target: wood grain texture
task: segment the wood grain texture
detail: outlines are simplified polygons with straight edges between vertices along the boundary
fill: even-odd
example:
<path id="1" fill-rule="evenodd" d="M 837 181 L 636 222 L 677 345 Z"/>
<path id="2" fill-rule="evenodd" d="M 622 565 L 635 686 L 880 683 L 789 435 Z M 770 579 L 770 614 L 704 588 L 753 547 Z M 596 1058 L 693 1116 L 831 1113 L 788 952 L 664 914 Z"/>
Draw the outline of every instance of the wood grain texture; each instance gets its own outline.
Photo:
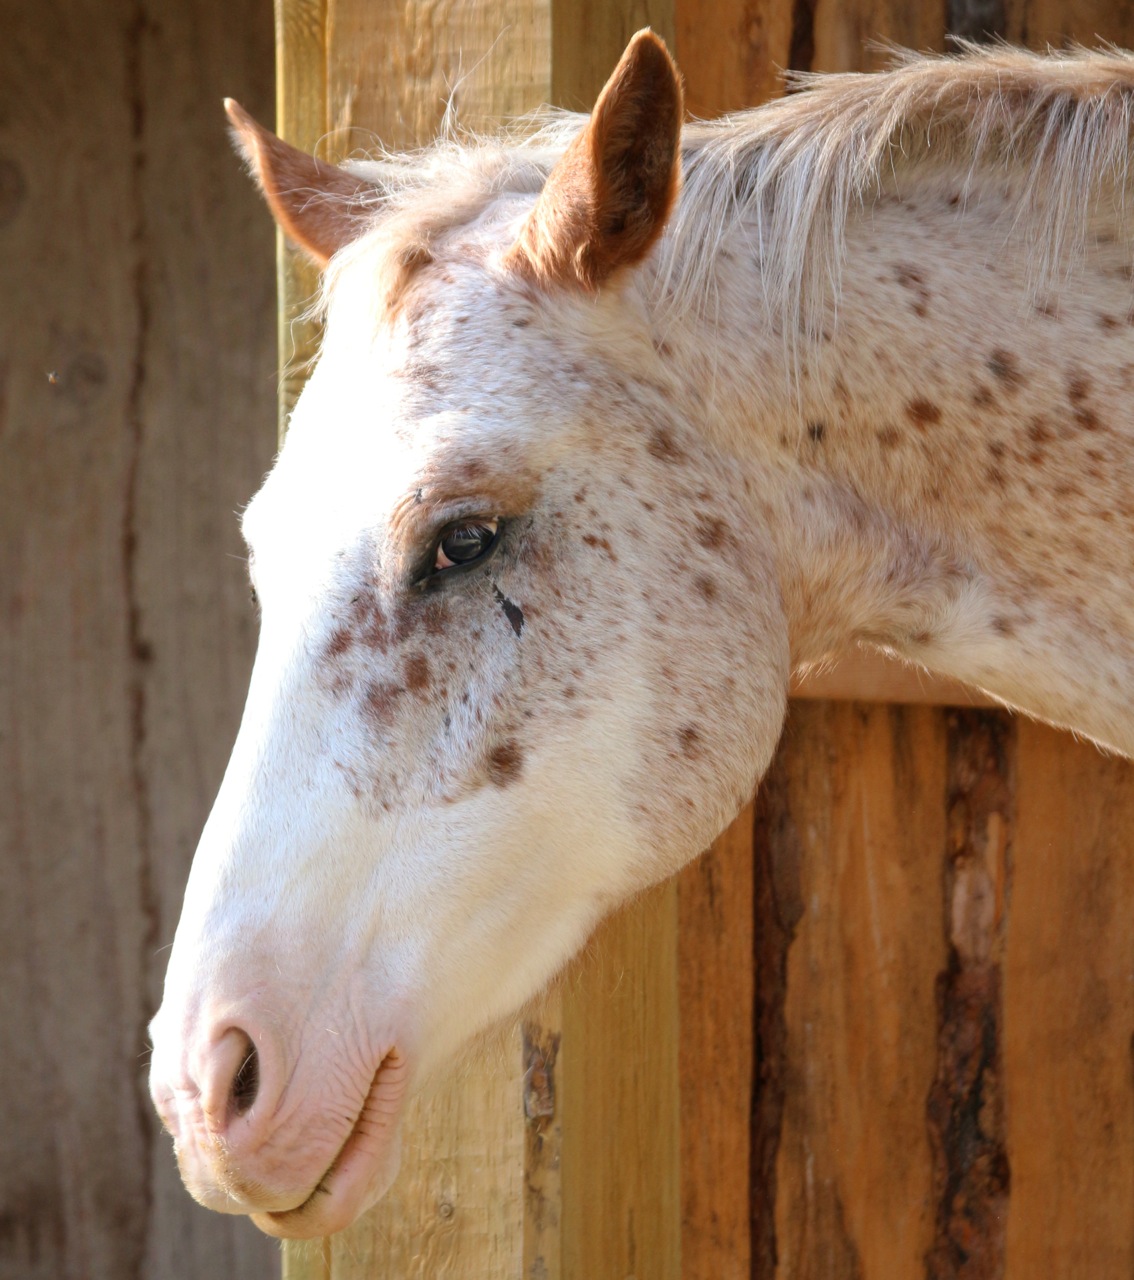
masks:
<path id="1" fill-rule="evenodd" d="M 0 419 L 0 761 L 0 968 L 4 1050 L 0 1057 L 0 1276 L 177 1280 L 212 1275 L 270 1276 L 277 1251 L 248 1224 L 202 1211 L 185 1193 L 145 1092 L 147 1035 L 192 853 L 234 736 L 250 667 L 254 628 L 234 511 L 255 487 L 273 450 L 272 270 L 260 203 L 226 142 L 220 96 L 236 92 L 262 113 L 270 108 L 271 16 L 250 0 L 177 6 L 111 0 L 67 5 L 65 24 L 52 6 L 4 5 L 0 65 Z"/>
<path id="2" fill-rule="evenodd" d="M 677 885 L 672 881 L 646 894 L 605 922 L 562 983 L 562 1062 L 560 1075 L 563 1101 L 562 1216 L 562 1273 L 571 1280 L 649 1276 L 651 1280 L 680 1280 L 682 1269 L 679 1076 L 678 1072 Z"/>
<path id="3" fill-rule="evenodd" d="M 403 148 L 426 144 L 437 135 L 450 94 L 464 126 L 476 127 L 533 109 L 549 97 L 548 8 L 515 0 L 460 5 L 371 3 L 352 0 L 277 0 L 277 45 L 282 87 L 280 125 L 332 161 L 382 144 Z M 285 1246 L 285 1274 L 292 1280 L 342 1280 L 347 1277 L 518 1277 L 523 1266 L 524 1148 L 529 1136 L 521 1106 L 524 1064 L 519 1030 L 510 1033 L 506 1048 L 472 1054 L 448 1079 L 411 1105 L 404 1124 L 402 1169 L 391 1193 L 353 1228 L 319 1244 Z M 281 325 L 309 358 L 319 335 L 312 326 L 297 330 L 293 319 L 306 305 L 314 277 L 282 248 Z M 307 370 L 293 357 L 281 394 L 281 417 L 286 417 Z"/>
<path id="4" fill-rule="evenodd" d="M 778 883 L 797 887 L 779 897 L 799 904 L 784 979 L 781 1083 L 783 1098 L 775 1171 L 774 1256 L 765 1251 L 754 1271 L 756 1276 L 879 1278 L 920 1275 L 933 1234 L 933 1195 L 925 1104 L 936 1061 L 935 981 L 946 960 L 940 918 L 940 858 L 944 843 L 945 737 L 940 713 L 931 709 L 799 702 L 792 709 L 773 784 L 781 792 L 767 839 L 779 864 Z"/>
<path id="5" fill-rule="evenodd" d="M 551 3 L 551 36 L 552 50 L 551 101 L 557 106 L 571 110 L 589 112 L 602 88 L 633 34 L 644 27 L 650 27 L 673 48 L 675 44 L 675 0 L 574 0 L 570 3 Z"/>
<path id="6" fill-rule="evenodd" d="M 1007 931 L 1015 818 L 1016 720 L 1001 712 L 954 710 L 947 714 L 947 839 L 944 882 L 944 931 L 948 941 L 948 961 L 937 981 L 938 1054 L 936 1075 L 927 1100 L 927 1119 L 934 1160 L 935 1239 L 926 1259 L 927 1280 L 996 1280 L 1004 1274 L 1004 1241 L 1011 1179 L 1005 1137 L 1005 1076 L 1003 1062 L 1002 958 Z"/>
<path id="7" fill-rule="evenodd" d="M 782 71 L 790 65 L 793 6 L 781 0 L 776 3 L 763 3 L 758 0 L 728 0 L 711 6 L 703 0 L 674 0 L 675 55 L 686 81 L 686 108 L 693 117 L 708 118 L 758 105 L 782 91 Z"/>
<path id="8" fill-rule="evenodd" d="M 327 0 L 274 0 L 276 67 L 276 130 L 279 136 L 296 146 L 325 158 L 328 124 L 326 41 Z M 309 258 L 277 231 L 277 337 L 279 372 L 278 422 L 281 441 L 286 430 L 287 422 L 309 373 L 321 339 L 321 325 L 309 314 L 318 290 L 319 272 Z"/>
<path id="9" fill-rule="evenodd" d="M 1099 40 L 1111 41 L 1129 49 L 1134 43 L 1134 4 L 1129 0 L 1005 0 L 1006 20 L 1006 38 L 1015 43 L 1025 44 L 1041 50 L 1049 45 L 1058 48 L 1074 44 L 1096 45 Z"/>
<path id="10" fill-rule="evenodd" d="M 944 6 L 925 2 L 909 3 L 905 0 L 798 0 L 793 6 L 794 19 L 792 68 L 802 70 L 829 71 L 874 70 L 885 66 L 890 58 L 878 42 L 886 42 L 923 52 L 944 50 Z"/>
<path id="11" fill-rule="evenodd" d="M 1130 926 L 1134 903 L 1134 766 L 1044 727 L 1024 722 L 1019 726 L 1017 820 L 1009 931 L 1004 966 L 1004 1059 L 1007 1084 L 1007 1141 L 1011 1170 L 1005 1273 L 1013 1280 L 1036 1276 L 1057 1280 L 1134 1275 L 1134 929 Z"/>
<path id="12" fill-rule="evenodd" d="M 523 1206 L 522 1277 L 526 1280 L 562 1280 L 562 1170 L 563 1118 L 560 1051 L 562 1044 L 562 1004 L 559 986 L 545 996 L 538 1014 L 525 1021 L 523 1028 L 523 1107 L 525 1132 Z"/>
<path id="13" fill-rule="evenodd" d="M 751 1275 L 750 1134 L 754 1062 L 752 1007 L 754 990 L 753 887 L 753 808 L 749 804 L 713 846 L 678 877 L 677 969 L 680 1009 L 681 1201 L 683 1280 L 727 1280 Z"/>
<path id="14" fill-rule="evenodd" d="M 436 0 L 395 3 L 391 0 L 327 0 L 326 50 L 329 144 L 334 159 L 371 148 L 376 138 L 393 150 L 421 146 L 437 136 L 450 101 L 462 126 L 476 130 L 528 112 L 550 100 L 550 0 L 464 0 L 459 4 Z"/>

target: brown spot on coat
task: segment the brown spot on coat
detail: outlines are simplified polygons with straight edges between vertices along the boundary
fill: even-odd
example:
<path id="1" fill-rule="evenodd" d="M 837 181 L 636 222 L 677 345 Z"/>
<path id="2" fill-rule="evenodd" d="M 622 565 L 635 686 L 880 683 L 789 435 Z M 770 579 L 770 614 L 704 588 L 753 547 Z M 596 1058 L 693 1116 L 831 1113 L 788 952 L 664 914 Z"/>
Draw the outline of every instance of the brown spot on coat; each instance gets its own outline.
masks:
<path id="1" fill-rule="evenodd" d="M 324 649 L 324 658 L 328 660 L 339 658 L 351 648 L 355 642 L 355 635 L 348 627 L 339 627 L 331 635 Z"/>
<path id="2" fill-rule="evenodd" d="M 421 654 L 413 654 L 407 659 L 404 669 L 404 676 L 405 686 L 408 691 L 418 693 L 429 687 L 431 680 L 430 666 L 427 658 Z"/>
<path id="3" fill-rule="evenodd" d="M 489 779 L 495 786 L 504 787 L 517 780 L 522 773 L 523 755 L 518 742 L 514 739 L 509 739 L 493 748 L 488 756 L 487 763 Z"/>
<path id="4" fill-rule="evenodd" d="M 606 538 L 591 534 L 584 534 L 582 540 L 587 546 L 600 549 L 613 561 L 617 561 L 618 557 L 614 552 L 609 542 Z"/>
<path id="5" fill-rule="evenodd" d="M 920 270 L 908 264 L 899 264 L 896 269 L 896 275 L 899 285 L 913 292 L 914 298 L 911 303 L 912 310 L 920 317 L 925 317 L 928 313 L 928 304 L 930 297 L 930 293 L 924 282 L 924 278 Z"/>
<path id="6" fill-rule="evenodd" d="M 682 751 L 686 756 L 699 756 L 702 742 L 701 735 L 695 727 L 686 725 L 678 731 L 678 740 Z"/>
<path id="7" fill-rule="evenodd" d="M 696 531 L 697 540 L 701 546 L 711 550 L 719 550 L 728 542 L 728 527 L 723 519 L 703 513 L 698 513 Z"/>
<path id="8" fill-rule="evenodd" d="M 906 408 L 907 417 L 918 427 L 923 430 L 940 422 L 942 416 L 940 407 L 927 399 L 918 398 L 907 403 Z"/>
<path id="9" fill-rule="evenodd" d="M 672 463 L 681 463 L 685 461 L 685 455 L 671 433 L 667 428 L 656 428 L 651 434 L 647 442 L 647 450 L 651 456 L 659 460 Z"/>
<path id="10" fill-rule="evenodd" d="M 1002 347 L 993 350 L 987 361 L 987 366 L 993 375 L 1004 388 L 1010 391 L 1017 389 L 1023 381 L 1016 356 Z"/>
<path id="11" fill-rule="evenodd" d="M 360 641 L 371 649 L 384 652 L 388 646 L 389 636 L 387 621 L 383 611 L 371 600 L 360 609 L 361 619 L 358 633 Z"/>

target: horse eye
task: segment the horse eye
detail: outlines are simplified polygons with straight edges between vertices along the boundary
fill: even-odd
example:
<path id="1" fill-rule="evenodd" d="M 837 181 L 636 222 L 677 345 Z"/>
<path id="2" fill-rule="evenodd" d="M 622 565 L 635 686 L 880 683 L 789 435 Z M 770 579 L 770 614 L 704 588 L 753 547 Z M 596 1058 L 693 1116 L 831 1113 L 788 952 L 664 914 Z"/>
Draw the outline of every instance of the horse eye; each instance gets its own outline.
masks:
<path id="1" fill-rule="evenodd" d="M 499 520 L 466 520 L 453 524 L 443 531 L 438 543 L 433 570 L 438 572 L 452 567 L 471 564 L 483 556 L 495 543 L 499 527 Z"/>

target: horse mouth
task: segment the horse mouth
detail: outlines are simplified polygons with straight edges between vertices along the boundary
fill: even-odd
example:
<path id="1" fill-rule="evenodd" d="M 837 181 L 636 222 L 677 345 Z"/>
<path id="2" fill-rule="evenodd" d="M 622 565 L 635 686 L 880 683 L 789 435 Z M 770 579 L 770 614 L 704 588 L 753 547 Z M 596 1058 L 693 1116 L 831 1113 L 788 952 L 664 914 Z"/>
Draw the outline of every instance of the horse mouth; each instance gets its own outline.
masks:
<path id="1" fill-rule="evenodd" d="M 339 1151 L 306 1200 L 292 1209 L 251 1214 L 252 1220 L 265 1234 L 284 1239 L 304 1239 L 330 1235 L 347 1227 L 385 1192 L 397 1172 L 400 1150 L 398 1126 L 405 1097 L 408 1072 L 405 1057 L 395 1048 L 383 1058 L 352 1128 Z"/>

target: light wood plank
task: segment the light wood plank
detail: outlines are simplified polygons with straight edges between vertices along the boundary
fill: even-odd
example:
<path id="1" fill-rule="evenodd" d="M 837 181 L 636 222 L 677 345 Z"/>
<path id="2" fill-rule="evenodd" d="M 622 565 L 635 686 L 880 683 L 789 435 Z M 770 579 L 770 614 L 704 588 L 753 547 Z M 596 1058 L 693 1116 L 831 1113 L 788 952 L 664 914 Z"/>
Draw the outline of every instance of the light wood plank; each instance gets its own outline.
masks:
<path id="1" fill-rule="evenodd" d="M 652 1280 L 681 1280 L 680 1128 L 678 1075 L 677 888 L 672 880 L 640 898 L 603 924 L 563 985 L 562 1095 L 563 1099 L 562 1236 L 562 1274 L 572 1280 L 606 1277 L 648 1277 Z"/>
<path id="2" fill-rule="evenodd" d="M 550 86 L 547 6 L 510 1 L 464 5 L 458 10 L 357 0 L 278 0 L 277 13 L 281 68 L 289 69 L 298 103 L 284 89 L 280 117 L 297 139 L 333 161 L 382 143 L 403 148 L 424 144 L 437 134 L 451 90 L 466 127 L 530 110 L 547 99 Z M 284 1247 L 288 1280 L 347 1280 L 352 1277 L 486 1277 L 519 1276 L 523 1263 L 523 1191 L 525 1124 L 521 1106 L 523 1063 L 518 1029 L 510 1034 L 505 1046 L 474 1053 L 445 1082 L 412 1103 L 404 1123 L 402 1168 L 395 1185 L 379 1205 L 351 1229 L 321 1243 Z M 281 296 L 286 327 L 305 302 L 310 274 L 299 271 L 285 251 Z M 304 370 L 297 367 L 295 380 L 284 380 L 281 409 L 285 413 L 301 385 Z M 302 330 L 301 350 L 309 355 L 319 334 L 311 327 Z"/>
<path id="3" fill-rule="evenodd" d="M 470 0 L 455 6 L 385 0 L 328 0 L 327 85 L 331 153 L 337 159 L 372 149 L 376 140 L 395 151 L 421 146 L 437 137 L 450 100 L 463 128 L 481 129 L 524 114 L 551 100 L 550 0 Z"/>
<path id="4" fill-rule="evenodd" d="M 276 41 L 276 132 L 285 140 L 302 149 L 325 157 L 328 119 L 325 43 L 328 0 L 274 0 Z M 321 326 L 309 314 L 319 286 L 319 272 L 306 256 L 277 230 L 277 336 L 279 371 L 278 423 L 281 442 L 289 418 L 308 375 L 321 339 Z"/>

